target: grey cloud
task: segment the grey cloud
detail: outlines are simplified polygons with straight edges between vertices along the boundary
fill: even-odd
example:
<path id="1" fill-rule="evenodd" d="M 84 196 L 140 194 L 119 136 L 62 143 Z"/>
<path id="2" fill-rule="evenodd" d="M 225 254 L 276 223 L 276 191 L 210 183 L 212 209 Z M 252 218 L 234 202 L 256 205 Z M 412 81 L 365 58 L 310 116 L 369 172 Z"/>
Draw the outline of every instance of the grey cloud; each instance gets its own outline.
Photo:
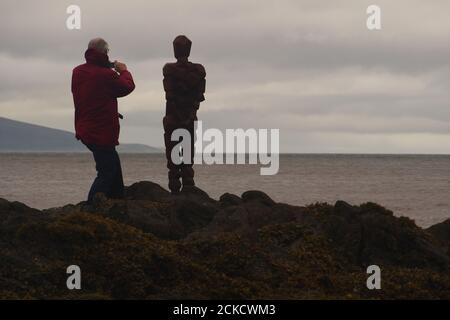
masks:
<path id="1" fill-rule="evenodd" d="M 243 66 L 251 63 L 298 71 L 306 69 L 328 70 L 347 66 L 382 67 L 402 72 L 420 72 L 437 68 L 448 61 L 447 54 L 450 48 L 450 44 L 440 36 L 436 36 L 434 28 L 428 32 L 406 33 L 394 30 L 401 24 L 403 16 L 412 14 L 404 6 L 417 3 L 416 11 L 425 5 L 421 1 L 399 1 L 395 6 L 385 1 L 387 9 L 392 7 L 392 12 L 386 14 L 393 22 L 388 25 L 393 29 L 371 34 L 364 26 L 365 8 L 361 1 L 345 1 L 346 5 L 339 9 L 334 6 L 311 5 L 311 1 L 286 1 L 264 6 L 252 1 L 213 1 L 166 2 L 128 1 L 126 5 L 111 5 L 106 1 L 80 1 L 83 23 L 81 31 L 69 31 L 65 29 L 65 8 L 71 2 L 59 1 L 43 5 L 44 1 L 27 3 L 25 14 L 14 2 L 7 1 L 0 23 L 1 29 L 10 31 L 3 41 L 3 52 L 16 56 L 37 56 L 67 61 L 74 60 L 82 54 L 89 38 L 101 35 L 111 42 L 112 52 L 136 61 L 157 58 L 171 58 L 170 40 L 177 34 L 185 32 L 194 39 L 193 55 L 209 63 Z M 450 8 L 448 3 L 440 2 L 444 8 Z M 312 22 L 310 16 L 318 18 Z M 420 32 L 420 22 L 416 27 Z"/>
<path id="2" fill-rule="evenodd" d="M 82 9 L 82 31 L 65 30 L 66 8 L 73 1 L 27 1 L 19 6 L 17 1 L 3 0 L 0 6 L 0 27 L 3 31 L 0 52 L 2 75 L 0 82 L 0 115 L 72 130 L 73 124 L 73 107 L 70 92 L 70 73 L 72 68 L 83 61 L 83 54 L 89 38 L 101 35 L 111 43 L 111 57 L 125 60 L 136 78 L 137 89 L 131 96 L 120 101 L 120 107 L 126 115 L 122 132 L 123 141 L 161 145 L 161 119 L 165 109 L 161 81 L 161 68 L 165 61 L 173 60 L 171 42 L 176 34 L 185 33 L 193 39 L 192 59 L 203 63 L 207 69 L 207 101 L 202 105 L 199 115 L 208 125 L 221 128 L 232 127 L 276 127 L 282 130 L 282 151 L 380 151 L 384 147 L 392 151 L 412 151 L 416 145 L 416 152 L 436 152 L 434 141 L 445 141 L 450 134 L 450 92 L 449 35 L 450 25 L 447 18 L 450 2 L 443 0 L 425 2 L 420 0 L 376 1 L 383 9 L 383 31 L 370 33 L 365 27 L 365 8 L 373 2 L 364 0 L 310 1 L 293 0 L 273 1 L 187 1 L 130 1 L 112 4 L 108 1 L 77 1 Z"/>

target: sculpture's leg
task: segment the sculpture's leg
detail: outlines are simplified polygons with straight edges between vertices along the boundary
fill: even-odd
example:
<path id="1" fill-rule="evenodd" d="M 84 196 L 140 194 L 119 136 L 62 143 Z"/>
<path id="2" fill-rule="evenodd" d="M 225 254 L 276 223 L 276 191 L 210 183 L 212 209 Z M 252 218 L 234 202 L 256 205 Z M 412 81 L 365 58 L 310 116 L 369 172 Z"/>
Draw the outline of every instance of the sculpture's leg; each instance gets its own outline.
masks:
<path id="1" fill-rule="evenodd" d="M 164 133 L 164 138 L 166 150 L 166 156 L 168 172 L 168 178 L 169 182 L 168 186 L 173 195 L 174 194 L 179 193 L 181 188 L 181 184 L 180 180 L 181 174 L 181 165 L 176 165 L 172 160 L 171 156 L 173 148 L 180 142 L 176 141 L 172 141 L 171 138 L 172 133 L 175 129 L 174 124 L 170 123 L 165 116 L 163 123 L 165 132 Z"/>
<path id="2" fill-rule="evenodd" d="M 194 178 L 194 173 L 193 166 L 194 162 L 195 150 L 194 148 L 196 136 L 195 135 L 195 130 L 194 123 L 192 120 L 192 122 L 188 124 L 185 128 L 189 131 L 191 138 L 191 147 L 190 164 L 183 163 L 181 167 L 181 174 L 183 185 L 184 186 L 193 186 L 195 185 Z"/>

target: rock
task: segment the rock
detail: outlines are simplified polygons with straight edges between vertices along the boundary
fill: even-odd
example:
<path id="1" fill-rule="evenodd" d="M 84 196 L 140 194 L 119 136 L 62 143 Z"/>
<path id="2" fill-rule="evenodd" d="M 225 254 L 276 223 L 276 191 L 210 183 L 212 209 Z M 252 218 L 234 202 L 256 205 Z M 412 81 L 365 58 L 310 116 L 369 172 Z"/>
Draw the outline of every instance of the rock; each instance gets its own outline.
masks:
<path id="1" fill-rule="evenodd" d="M 275 203 L 268 195 L 261 191 L 251 190 L 252 191 L 247 191 L 243 193 L 241 197 L 245 202 L 252 201 L 257 201 L 264 204 L 268 206 L 273 206 Z"/>
<path id="2" fill-rule="evenodd" d="M 233 194 L 227 193 L 226 193 L 222 195 L 219 200 L 221 204 L 222 205 L 226 207 L 228 206 L 239 205 L 243 203 L 243 200 L 238 196 Z"/>
<path id="3" fill-rule="evenodd" d="M 10 202 L 4 199 L 0 199 L 0 239 L 4 239 L 6 241 L 10 241 L 7 239 L 13 238 L 18 231 L 24 224 L 29 223 L 44 223 L 48 221 L 48 216 L 44 215 L 38 210 L 29 207 L 19 202 Z"/>
<path id="4" fill-rule="evenodd" d="M 413 221 L 403 217 L 399 218 L 393 216 L 392 212 L 378 205 L 371 203 L 365 204 L 358 207 L 354 207 L 340 200 L 334 207 L 333 213 L 322 216 L 325 233 L 342 252 L 341 253 L 357 265 L 364 266 L 375 264 L 388 266 L 417 267 L 426 267 L 441 270 L 446 268 L 450 263 L 450 257 L 434 245 L 432 241 L 423 230 L 416 226 Z"/>
<path id="5" fill-rule="evenodd" d="M 427 231 L 435 237 L 440 243 L 441 247 L 448 253 L 446 254 L 450 256 L 450 219 L 448 219 L 443 222 L 432 226 L 427 229 Z"/>
<path id="6" fill-rule="evenodd" d="M 127 188 L 125 199 L 108 199 L 103 195 L 97 195 L 91 207 L 83 203 L 41 211 L 30 208 L 23 204 L 0 199 L 0 298 L 75 299 L 91 298 L 112 299 L 318 299 L 326 298 L 377 299 L 450 299 L 450 283 L 449 220 L 425 230 L 416 226 L 411 219 L 395 217 L 392 212 L 374 203 L 355 206 L 340 200 L 333 205 L 319 203 L 305 207 L 277 203 L 262 191 L 247 191 L 240 197 L 227 193 L 221 196 L 219 201 L 210 198 L 206 192 L 197 187 L 186 188 L 175 196 L 153 182 L 139 182 Z M 78 293 L 65 290 L 65 268 L 72 263 L 82 265 L 84 289 Z M 383 290 L 376 292 L 365 289 L 366 267 L 371 264 L 379 265 L 383 273 Z"/>
<path id="7" fill-rule="evenodd" d="M 194 200 L 192 201 L 203 202 L 211 202 L 216 203 L 216 201 L 210 198 L 208 194 L 206 192 L 195 186 L 185 186 L 177 196 L 185 197 Z"/>
<path id="8" fill-rule="evenodd" d="M 334 207 L 334 211 L 336 214 L 343 215 L 351 216 L 357 213 L 358 212 L 356 208 L 344 201 L 339 200 L 335 203 Z"/>
<path id="9" fill-rule="evenodd" d="M 134 200 L 140 200 L 157 201 L 159 202 L 167 200 L 170 196 L 170 192 L 166 190 L 159 185 L 155 183 L 148 181 L 143 181 L 134 184 L 126 188 L 125 193 L 127 199 Z"/>
<path id="10" fill-rule="evenodd" d="M 108 199 L 102 194 L 97 194 L 94 198 L 93 203 L 89 211 L 126 224 L 152 234 L 162 239 L 180 239 L 197 230 L 206 226 L 212 219 L 214 215 L 219 209 L 219 204 L 208 196 L 206 192 L 194 186 L 185 189 L 179 194 L 174 196 L 156 184 L 144 182 L 138 182 L 127 189 L 127 196 L 125 200 L 112 199 Z"/>
<path id="11" fill-rule="evenodd" d="M 246 209 L 242 207 L 231 206 L 222 209 L 218 212 L 214 216 L 212 221 L 208 228 L 202 231 L 209 234 L 216 234 L 220 232 L 248 232 L 250 228 L 248 218 L 248 213 Z"/>
<path id="12" fill-rule="evenodd" d="M 180 232 L 176 238 L 184 237 L 191 233 L 207 226 L 212 220 L 215 214 L 218 210 L 218 205 L 210 202 L 200 202 L 196 201 L 191 198 L 183 198 L 174 200 L 173 204 L 168 209 L 168 213 L 170 224 Z"/>

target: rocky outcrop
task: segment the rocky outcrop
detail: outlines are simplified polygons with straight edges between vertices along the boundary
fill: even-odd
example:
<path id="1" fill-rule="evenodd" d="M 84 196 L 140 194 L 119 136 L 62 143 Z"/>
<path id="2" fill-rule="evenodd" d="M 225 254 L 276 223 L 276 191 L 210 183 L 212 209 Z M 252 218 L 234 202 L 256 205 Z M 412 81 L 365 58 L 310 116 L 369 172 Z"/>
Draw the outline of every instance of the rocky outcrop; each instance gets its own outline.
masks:
<path id="1" fill-rule="evenodd" d="M 438 240 L 440 245 L 443 250 L 447 252 L 448 253 L 446 254 L 450 256 L 450 219 L 448 219 L 443 222 L 430 227 L 427 230 L 430 234 L 434 236 L 434 238 Z"/>
<path id="2" fill-rule="evenodd" d="M 157 299 L 175 298 L 208 299 L 212 298 L 263 299 L 341 298 L 348 299 L 450 298 L 450 279 L 449 220 L 426 230 L 417 227 L 411 219 L 395 217 L 391 211 L 371 202 L 356 207 L 339 200 L 335 205 L 317 204 L 301 207 L 276 202 L 262 191 L 248 191 L 240 196 L 225 193 L 217 202 L 197 187 L 186 188 L 181 194 L 174 196 L 153 182 L 139 182 L 127 188 L 125 200 L 113 200 L 97 194 L 93 205 L 83 203 L 41 211 L 29 208 L 23 204 L 0 199 L 0 296 L 4 298 L 134 298 Z M 66 287 L 66 267 L 73 264 L 80 265 L 83 276 L 83 290 L 70 292 Z M 380 266 L 382 273 L 382 290 L 368 290 L 366 286 L 366 267 L 373 264 Z"/>

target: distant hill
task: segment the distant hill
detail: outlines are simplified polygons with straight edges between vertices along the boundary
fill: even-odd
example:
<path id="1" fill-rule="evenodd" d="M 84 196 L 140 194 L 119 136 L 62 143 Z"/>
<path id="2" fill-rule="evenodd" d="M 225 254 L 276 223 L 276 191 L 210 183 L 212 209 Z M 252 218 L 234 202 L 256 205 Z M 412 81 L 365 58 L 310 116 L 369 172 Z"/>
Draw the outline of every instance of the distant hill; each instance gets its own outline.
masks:
<path id="1" fill-rule="evenodd" d="M 87 152 L 87 149 L 78 141 L 74 138 L 74 133 L 66 131 L 27 123 L 4 118 L 0 117 L 0 153 L 11 152 Z M 162 150 L 142 144 L 121 144 L 118 148 L 118 152 L 133 153 L 162 153 Z"/>

